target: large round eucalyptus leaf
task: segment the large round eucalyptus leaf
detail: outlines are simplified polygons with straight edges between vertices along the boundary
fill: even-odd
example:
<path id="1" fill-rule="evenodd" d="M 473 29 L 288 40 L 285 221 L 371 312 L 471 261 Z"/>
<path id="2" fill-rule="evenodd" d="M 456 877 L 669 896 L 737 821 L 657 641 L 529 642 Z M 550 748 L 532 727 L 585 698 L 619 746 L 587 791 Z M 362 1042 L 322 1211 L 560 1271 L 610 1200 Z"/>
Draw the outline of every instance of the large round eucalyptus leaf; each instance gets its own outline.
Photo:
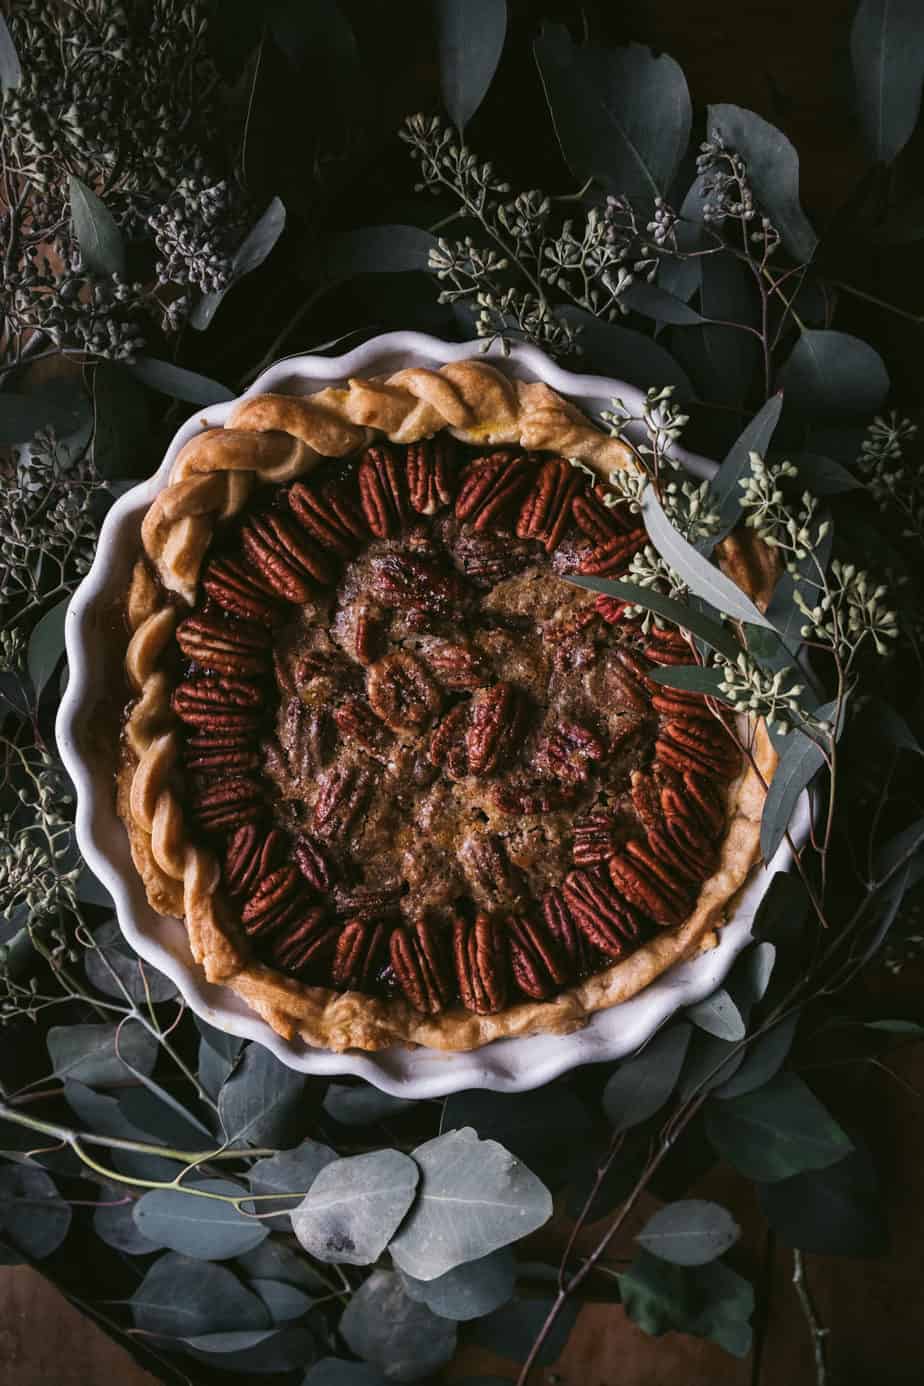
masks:
<path id="1" fill-rule="evenodd" d="M 338 1158 L 334 1149 L 306 1137 L 297 1147 L 256 1162 L 248 1173 L 251 1191 L 258 1195 L 280 1195 L 269 1200 L 262 1196 L 253 1206 L 253 1211 L 259 1213 L 266 1225 L 282 1230 L 289 1230 L 291 1225 L 288 1214 L 298 1206 L 306 1195 L 320 1171 Z M 267 1212 L 279 1210 L 278 1216 L 266 1217 Z"/>
<path id="2" fill-rule="evenodd" d="M 859 0 L 851 27 L 850 50 L 856 108 L 864 141 L 871 158 L 876 162 L 889 163 L 896 157 L 912 135 L 919 115 L 924 77 L 924 18 L 919 0 Z"/>
<path id="3" fill-rule="evenodd" d="M 865 341 L 846 333 L 828 329 L 802 331 L 779 374 L 778 385 L 784 389 L 786 404 L 811 418 L 845 415 L 871 416 L 879 409 L 889 389 L 890 381 L 884 363 L 876 350 Z"/>
<path id="4" fill-rule="evenodd" d="M 42 1260 L 56 1250 L 66 1237 L 71 1221 L 71 1208 L 60 1196 L 52 1179 L 42 1170 L 23 1165 L 0 1167 L 0 1227 L 3 1239 L 33 1260 Z"/>
<path id="5" fill-rule="evenodd" d="M 219 1113 L 229 1145 L 248 1144 L 258 1146 L 287 1145 L 302 1110 L 306 1081 L 305 1075 L 295 1072 L 283 1064 L 261 1045 L 252 1042 L 244 1052 L 239 1064 L 221 1088 L 218 1099 Z"/>
<path id="6" fill-rule="evenodd" d="M 148 1076 L 152 1072 L 158 1053 L 158 1039 L 136 1021 L 130 1020 L 119 1028 L 113 1024 L 83 1024 L 51 1027 L 46 1040 L 55 1076 L 63 1080 L 72 1079 L 89 1086 L 102 1087 L 123 1083 L 132 1077 L 132 1068 Z"/>
<path id="7" fill-rule="evenodd" d="M 94 1211 L 93 1224 L 96 1235 L 108 1245 L 123 1253 L 131 1255 L 145 1255 L 161 1248 L 150 1242 L 139 1230 L 132 1215 L 134 1200 L 126 1195 L 124 1186 L 105 1185 L 100 1188 L 99 1196 L 101 1201 Z"/>
<path id="8" fill-rule="evenodd" d="M 413 1100 L 399 1097 L 384 1092 L 370 1084 L 362 1081 L 354 1084 L 330 1084 L 325 1094 L 323 1105 L 324 1111 L 333 1119 L 342 1125 L 359 1126 L 377 1123 L 399 1115 L 413 1107 Z"/>
<path id="9" fill-rule="evenodd" d="M 250 1282 L 251 1288 L 259 1295 L 271 1313 L 274 1323 L 279 1324 L 302 1318 L 311 1308 L 314 1300 L 299 1288 L 284 1281 L 254 1278 Z"/>
<path id="10" fill-rule="evenodd" d="M 386 1379 L 378 1369 L 366 1363 L 350 1361 L 338 1358 L 326 1357 L 312 1367 L 303 1380 L 302 1386 L 386 1386 Z"/>
<path id="11" fill-rule="evenodd" d="M 271 1280 L 288 1284 L 317 1295 L 328 1293 L 331 1285 L 301 1253 L 297 1253 L 279 1239 L 269 1238 L 258 1246 L 236 1258 L 236 1264 L 250 1280 Z"/>
<path id="12" fill-rule="evenodd" d="M 707 134 L 717 133 L 726 145 L 742 156 L 747 165 L 748 177 L 757 202 L 779 232 L 787 251 L 799 261 L 810 261 L 819 240 L 799 203 L 799 157 L 794 147 L 782 132 L 752 111 L 730 104 L 713 104 L 708 109 Z"/>
<path id="13" fill-rule="evenodd" d="M 391 1271 L 375 1270 L 353 1295 L 340 1321 L 340 1332 L 351 1351 L 364 1360 L 379 1367 L 388 1382 L 421 1382 L 452 1358 L 456 1345 L 456 1325 L 449 1320 L 434 1315 L 426 1306 L 415 1301 L 406 1294 L 399 1275 Z"/>
<path id="14" fill-rule="evenodd" d="M 712 1261 L 729 1249 L 740 1237 L 740 1229 L 726 1209 L 712 1202 L 696 1199 L 689 1199 L 666 1204 L 653 1215 L 635 1238 L 647 1250 L 663 1260 L 682 1266 L 698 1266 Z"/>
<path id="15" fill-rule="evenodd" d="M 754 1307 L 753 1286 L 719 1260 L 697 1268 L 672 1266 L 643 1250 L 620 1277 L 620 1289 L 626 1313 L 646 1334 L 657 1336 L 672 1330 L 712 1340 L 734 1356 L 744 1357 L 750 1349 L 752 1336 L 750 1322 Z"/>
<path id="16" fill-rule="evenodd" d="M 307 1195 L 291 1215 L 293 1229 L 301 1245 L 318 1260 L 356 1265 L 372 1264 L 382 1254 L 414 1200 L 420 1172 L 413 1159 L 397 1151 L 387 1149 L 337 1160 L 326 1165 L 318 1174 Z"/>
<path id="17" fill-rule="evenodd" d="M 690 1026 L 681 1022 L 669 1026 L 659 1032 L 640 1053 L 623 1061 L 607 1081 L 602 1098 L 603 1109 L 615 1133 L 625 1131 L 654 1115 L 670 1097 L 681 1071 L 690 1038 Z"/>
<path id="18" fill-rule="evenodd" d="M 510 1299 L 513 1294 L 516 1276 L 516 1261 L 509 1248 L 502 1248 L 481 1259 L 459 1266 L 434 1280 L 422 1281 L 406 1275 L 402 1277 L 407 1294 L 442 1317 L 462 1321 L 478 1318 L 492 1312 Z"/>
<path id="19" fill-rule="evenodd" d="M 556 315 L 573 327 L 579 329 L 578 343 L 582 356 L 582 368 L 612 375 L 645 390 L 653 383 L 675 386 L 675 397 L 678 401 L 689 400 L 695 395 L 689 376 L 662 344 L 641 332 L 602 321 L 580 307 L 568 306 L 556 309 Z"/>
<path id="20" fill-rule="evenodd" d="M 706 1130 L 717 1152 L 749 1179 L 771 1182 L 806 1170 L 824 1168 L 843 1158 L 853 1148 L 849 1138 L 801 1079 L 790 1073 L 780 1073 L 761 1088 L 732 1099 L 710 1102 L 706 1110 Z"/>
<path id="21" fill-rule="evenodd" d="M 206 1261 L 196 1260 L 168 1252 L 156 1261 L 130 1300 L 135 1326 L 147 1333 L 175 1337 L 187 1337 L 216 1332 L 262 1330 L 271 1327 L 271 1316 L 261 1299 L 245 1287 L 230 1270 Z"/>
<path id="22" fill-rule="evenodd" d="M 286 1323 L 268 1331 L 253 1331 L 241 1330 L 188 1338 L 185 1344 L 190 1355 L 217 1371 L 241 1375 L 250 1381 L 267 1374 L 291 1373 L 295 1369 L 304 1368 L 314 1361 L 320 1349 L 319 1340 L 310 1323 L 304 1320 Z"/>
<path id="23" fill-rule="evenodd" d="M 422 1176 L 418 1199 L 390 1248 L 394 1262 L 402 1271 L 421 1280 L 432 1280 L 459 1266 L 524 1237 L 545 1223 L 552 1214 L 552 1199 L 547 1189 L 531 1171 L 502 1146 L 493 1141 L 480 1141 L 474 1129 L 466 1128 L 435 1137 L 412 1152 Z"/>
<path id="24" fill-rule="evenodd" d="M 700 1029 L 718 1038 L 731 1041 L 742 1039 L 746 1032 L 746 1026 L 740 1011 L 726 989 L 719 988 L 702 1001 L 686 1008 L 684 1014 Z"/>
<path id="25" fill-rule="evenodd" d="M 436 0 L 435 9 L 439 55 L 440 77 L 443 102 L 454 124 L 462 131 L 481 103 L 489 87 L 500 59 L 506 33 L 507 17 L 506 0 Z"/>
<path id="26" fill-rule="evenodd" d="M 716 1096 L 721 1099 L 737 1097 L 761 1087 L 779 1071 L 789 1052 L 799 1018 L 799 1011 L 795 1010 L 749 1045 L 738 1071 L 718 1088 Z"/>
<path id="27" fill-rule="evenodd" d="M 157 1189 L 144 1194 L 134 1207 L 133 1216 L 139 1231 L 156 1245 L 202 1260 L 224 1260 L 241 1254 L 260 1244 L 270 1233 L 264 1223 L 244 1214 L 233 1204 L 218 1198 L 207 1198 L 177 1189 Z M 237 1198 L 246 1191 L 241 1186 L 227 1180 L 188 1181 L 186 1188 Z"/>
<path id="28" fill-rule="evenodd" d="M 104 995 L 124 1000 L 123 986 L 134 1001 L 146 1002 L 148 998 L 155 1003 L 169 1000 L 177 995 L 176 986 L 170 979 L 142 960 L 132 950 L 123 935 L 117 921 L 113 918 L 101 925 L 93 935 L 95 947 L 87 949 L 84 956 L 84 966 L 89 982 Z"/>

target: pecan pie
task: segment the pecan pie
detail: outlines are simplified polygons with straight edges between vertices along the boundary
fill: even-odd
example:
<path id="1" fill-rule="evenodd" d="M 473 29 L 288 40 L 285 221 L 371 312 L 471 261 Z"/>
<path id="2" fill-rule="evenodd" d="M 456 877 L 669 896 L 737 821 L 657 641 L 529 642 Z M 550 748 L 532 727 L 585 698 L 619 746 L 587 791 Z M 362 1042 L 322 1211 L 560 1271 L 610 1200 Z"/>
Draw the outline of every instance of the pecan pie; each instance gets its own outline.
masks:
<path id="1" fill-rule="evenodd" d="M 408 1042 L 465 1050 L 502 1036 L 574 1030 L 594 1011 L 630 997 L 671 964 L 709 945 L 757 857 L 763 787 L 774 756 L 760 727 L 745 760 L 736 730 L 699 696 L 656 683 L 651 670 L 695 657 L 682 632 L 643 627 L 620 603 L 569 583 L 574 574 L 619 576 L 645 541 L 644 531 L 605 484 L 614 469 L 631 465 L 630 453 L 542 383 L 515 383 L 486 362 L 464 361 L 434 371 L 415 368 L 307 396 L 258 395 L 239 402 L 224 429 L 206 429 L 187 443 L 147 515 L 127 605 L 129 703 L 117 797 L 153 907 L 185 919 L 193 955 L 209 979 L 230 985 L 281 1034 L 336 1049 Z M 761 560 L 734 539 L 725 545 L 726 570 L 758 596 Z"/>

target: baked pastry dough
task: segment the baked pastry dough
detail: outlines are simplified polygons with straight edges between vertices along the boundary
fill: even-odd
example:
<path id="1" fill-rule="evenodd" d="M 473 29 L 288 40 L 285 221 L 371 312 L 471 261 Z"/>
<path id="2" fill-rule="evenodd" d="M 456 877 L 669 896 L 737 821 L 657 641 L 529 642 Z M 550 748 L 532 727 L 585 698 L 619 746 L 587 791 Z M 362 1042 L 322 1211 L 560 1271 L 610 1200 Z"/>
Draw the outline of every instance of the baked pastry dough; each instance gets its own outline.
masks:
<path id="1" fill-rule="evenodd" d="M 542 383 L 515 381 L 484 361 L 468 360 L 431 370 L 414 366 L 382 379 L 355 379 L 306 397 L 271 394 L 244 397 L 222 429 L 205 429 L 180 450 L 167 485 L 151 504 L 142 524 L 143 556 L 137 561 L 125 607 L 130 636 L 124 662 L 132 699 L 125 724 L 117 803 L 130 837 L 133 858 L 155 910 L 185 919 L 192 955 L 209 981 L 230 986 L 281 1035 L 331 1049 L 374 1049 L 402 1041 L 446 1049 L 470 1049 L 501 1037 L 574 1030 L 594 1012 L 632 997 L 673 963 L 711 946 L 758 857 L 760 814 L 776 760 L 763 726 L 747 728 L 751 755 L 726 788 L 724 829 L 713 866 L 685 919 L 655 931 L 626 956 L 608 963 L 552 995 L 476 1009 L 414 1005 L 406 994 L 380 995 L 310 983 L 257 959 L 235 903 L 224 884 L 221 863 L 196 830 L 183 773 L 182 730 L 174 710 L 177 628 L 199 598 L 203 564 L 214 540 L 240 522 L 258 493 L 302 479 L 324 459 L 350 459 L 378 440 L 407 447 L 446 433 L 468 448 L 525 450 L 580 462 L 604 482 L 614 470 L 633 465 L 626 445 L 598 431 L 576 407 Z M 726 540 L 722 565 L 757 600 L 768 597 L 773 571 L 769 556 L 751 538 Z"/>

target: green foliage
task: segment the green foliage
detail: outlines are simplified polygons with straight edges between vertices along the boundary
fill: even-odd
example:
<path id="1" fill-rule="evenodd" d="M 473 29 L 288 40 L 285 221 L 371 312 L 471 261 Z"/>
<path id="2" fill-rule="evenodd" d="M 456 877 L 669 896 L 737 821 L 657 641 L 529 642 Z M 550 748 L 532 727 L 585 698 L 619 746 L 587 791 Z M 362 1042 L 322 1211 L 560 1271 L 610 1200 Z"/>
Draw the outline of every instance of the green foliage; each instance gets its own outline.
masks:
<path id="1" fill-rule="evenodd" d="M 292 1227 L 302 1246 L 317 1260 L 354 1265 L 372 1265 L 377 1261 L 391 1241 L 414 1200 L 419 1174 L 415 1161 L 395 1150 L 382 1150 L 332 1161 L 319 1171 L 304 1199 L 292 1213 Z"/>

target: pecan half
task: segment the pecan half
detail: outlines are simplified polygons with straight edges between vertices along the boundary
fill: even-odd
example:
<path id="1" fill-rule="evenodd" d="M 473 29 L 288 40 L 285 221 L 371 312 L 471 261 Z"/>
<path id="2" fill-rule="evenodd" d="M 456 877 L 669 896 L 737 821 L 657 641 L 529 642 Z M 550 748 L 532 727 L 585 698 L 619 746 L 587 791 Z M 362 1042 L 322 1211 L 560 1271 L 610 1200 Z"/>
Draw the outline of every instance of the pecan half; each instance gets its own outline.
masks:
<path id="1" fill-rule="evenodd" d="M 589 972 L 591 964 L 591 949 L 587 936 L 578 926 L 574 913 L 566 902 L 562 890 L 556 886 L 545 893 L 541 902 L 541 912 L 546 928 L 555 941 L 564 967 L 572 978 Z"/>
<path id="2" fill-rule="evenodd" d="M 511 972 L 515 984 L 522 993 L 536 1000 L 546 999 L 569 979 L 569 968 L 558 944 L 556 934 L 547 927 L 543 918 L 509 916 L 505 921 Z"/>
<path id="3" fill-rule="evenodd" d="M 326 553 L 310 540 L 301 528 L 283 515 L 269 512 L 264 516 L 252 518 L 242 529 L 241 538 L 244 550 L 267 584 L 280 597 L 294 605 L 309 601 L 316 584 L 326 585 L 334 580 L 335 571 Z"/>
<path id="4" fill-rule="evenodd" d="M 619 646 L 613 653 L 615 658 L 609 660 L 607 668 L 607 681 L 620 696 L 620 701 L 637 713 L 644 714 L 649 713 L 653 685 L 642 662 L 631 652 Z"/>
<path id="5" fill-rule="evenodd" d="M 306 907 L 297 923 L 286 931 L 274 933 L 270 941 L 270 957 L 278 967 L 297 976 L 302 976 L 310 970 L 320 970 L 334 952 L 338 938 L 338 928 L 326 919 L 323 906 Z"/>
<path id="6" fill-rule="evenodd" d="M 252 823 L 241 825 L 231 836 L 226 847 L 223 870 L 225 885 L 232 896 L 251 895 L 262 880 L 283 863 L 288 847 L 288 840 L 285 834 L 273 827 L 267 833 Z"/>
<path id="7" fill-rule="evenodd" d="M 461 780 L 469 774 L 467 735 L 470 708 L 467 703 L 459 703 L 446 714 L 436 727 L 431 738 L 428 755 L 431 765 L 442 767 L 452 780 Z"/>
<path id="8" fill-rule="evenodd" d="M 353 557 L 369 534 L 361 514 L 347 494 L 343 485 L 334 484 L 321 491 L 304 482 L 295 482 L 287 494 L 289 507 L 301 526 L 320 547 L 330 551 L 345 560 Z"/>
<path id="9" fill-rule="evenodd" d="M 233 677 L 260 676 L 267 672 L 269 665 L 269 649 L 271 633 L 267 627 L 250 622 L 235 620 L 216 612 L 205 612 L 187 617 L 177 628 L 176 635 L 177 644 L 187 658 L 209 672 Z"/>
<path id="10" fill-rule="evenodd" d="M 558 545 L 572 519 L 572 502 L 586 488 L 586 479 L 578 469 L 562 459 L 550 459 L 540 465 L 531 489 L 522 505 L 515 531 L 519 538 L 541 541 L 546 553 L 551 553 Z"/>
<path id="11" fill-rule="evenodd" d="M 343 886 L 336 886 L 334 890 L 334 904 L 337 915 L 342 918 L 351 917 L 367 921 L 376 918 L 393 918 L 400 913 L 400 905 L 403 894 L 403 886 L 383 887 L 361 885 L 348 888 Z"/>
<path id="12" fill-rule="evenodd" d="M 372 711 L 394 732 L 420 732 L 430 725 L 438 714 L 442 704 L 442 695 L 438 685 L 422 663 L 412 654 L 395 651 L 367 669 L 367 692 Z"/>
<path id="13" fill-rule="evenodd" d="M 663 828 L 649 831 L 645 850 L 636 842 L 627 843 L 626 851 L 644 861 L 649 860 L 656 865 L 655 874 L 665 871 L 669 880 L 674 880 L 687 885 L 699 884 L 709 872 L 711 854 L 702 855 L 694 853 L 682 844 L 672 840 L 667 830 Z"/>
<path id="14" fill-rule="evenodd" d="M 371 586 L 374 594 L 384 606 L 406 611 L 421 611 L 443 618 L 456 617 L 469 598 L 465 586 L 458 574 L 448 570 L 437 560 L 430 556 L 389 553 L 373 560 L 371 567 Z"/>
<path id="15" fill-rule="evenodd" d="M 564 809 L 573 804 L 577 793 L 575 786 L 542 779 L 528 774 L 511 774 L 492 790 L 491 801 L 501 814 L 517 814 L 524 815 L 543 814 Z"/>
<path id="16" fill-rule="evenodd" d="M 183 763 L 188 771 L 197 775 L 226 776 L 238 776 L 260 768 L 260 756 L 253 742 L 243 741 L 238 736 L 218 737 L 209 732 L 187 738 L 183 747 Z"/>
<path id="17" fill-rule="evenodd" d="M 262 786 L 256 781 L 244 776 L 207 782 L 193 789 L 190 799 L 190 805 L 194 816 L 203 830 L 216 833 L 229 833 L 243 824 L 255 822 L 265 814 Z"/>
<path id="18" fill-rule="evenodd" d="M 368 604 L 363 604 L 357 611 L 354 636 L 354 648 L 356 660 L 366 667 L 375 660 L 379 652 L 382 634 L 381 615 L 377 609 Z"/>
<path id="19" fill-rule="evenodd" d="M 543 629 L 543 637 L 551 652 L 553 667 L 559 673 L 587 667 L 595 661 L 598 652 L 593 628 L 597 620 L 597 613 L 594 606 L 590 605 L 570 614 L 564 619 L 547 623 Z"/>
<path id="20" fill-rule="evenodd" d="M 579 574 L 587 576 L 612 576 L 620 574 L 628 567 L 632 557 L 644 547 L 648 541 L 647 531 L 643 528 L 635 528 L 627 533 L 618 535 L 595 547 L 581 559 L 578 569 Z"/>
<path id="21" fill-rule="evenodd" d="M 573 829 L 573 840 L 572 853 L 575 866 L 588 867 L 604 863 L 618 851 L 618 835 L 616 820 L 604 810 L 596 810 L 575 822 Z"/>
<path id="22" fill-rule="evenodd" d="M 396 982 L 412 1006 L 423 1014 L 437 1014 L 447 1006 L 452 994 L 451 968 L 439 929 L 421 917 L 413 923 L 394 929 L 389 940 L 389 955 Z"/>
<path id="23" fill-rule="evenodd" d="M 278 613 L 277 598 L 273 590 L 241 561 L 230 559 L 216 559 L 209 563 L 203 574 L 202 586 L 214 602 L 231 615 L 255 621 L 273 621 Z"/>
<path id="24" fill-rule="evenodd" d="M 349 696 L 334 710 L 333 719 L 345 741 L 358 744 L 369 750 L 381 750 L 391 739 L 388 730 L 367 702 L 357 696 Z"/>
<path id="25" fill-rule="evenodd" d="M 494 774 L 514 757 L 520 749 L 527 722 L 528 712 L 525 696 L 517 686 L 508 682 L 501 682 L 489 688 L 480 690 L 472 697 L 470 723 L 466 736 L 466 742 L 469 773 L 478 776 Z"/>
<path id="26" fill-rule="evenodd" d="M 466 1009 L 477 1014 L 492 1014 L 502 1009 L 507 1001 L 507 964 L 504 929 L 501 921 L 485 913 L 479 913 L 473 923 L 456 916 L 453 926 L 453 951 L 461 1001 Z"/>
<path id="27" fill-rule="evenodd" d="M 701 837 L 708 840 L 719 835 L 724 826 L 726 814 L 724 803 L 709 780 L 687 768 L 681 775 L 669 774 L 660 788 L 660 800 L 665 819 L 670 826 L 683 825 L 683 836 L 695 842 Z"/>
<path id="28" fill-rule="evenodd" d="M 291 773 L 296 779 L 310 781 L 329 760 L 332 749 L 332 727 L 326 709 L 320 706 L 308 706 L 294 697 L 286 705 L 283 717 L 280 740 Z"/>
<path id="29" fill-rule="evenodd" d="M 445 641 L 433 643 L 422 652 L 426 662 L 440 683 L 453 690 L 469 690 L 484 686 L 490 677 L 490 672 L 481 655 L 466 643 Z"/>
<path id="30" fill-rule="evenodd" d="M 307 898 L 303 881 L 295 865 L 288 864 L 279 866 L 261 878 L 243 908 L 240 916 L 246 932 L 254 938 L 270 934 L 294 924 L 305 909 Z"/>
<path id="31" fill-rule="evenodd" d="M 454 451 L 451 438 L 444 432 L 429 439 L 410 445 L 407 450 L 406 461 L 408 489 L 410 504 L 418 513 L 430 516 L 451 503 L 453 491 L 453 457 Z"/>
<path id="32" fill-rule="evenodd" d="M 395 450 L 386 445 L 377 445 L 366 450 L 360 462 L 357 475 L 363 516 L 372 534 L 381 539 L 397 536 L 404 528 L 409 518 L 406 477 Z"/>
<path id="33" fill-rule="evenodd" d="M 464 838 L 458 849 L 458 858 L 476 904 L 483 909 L 496 909 L 518 903 L 526 893 L 526 884 L 521 872 L 509 859 L 502 839 L 494 833 L 473 833 Z"/>
<path id="34" fill-rule="evenodd" d="M 332 860 L 320 843 L 308 835 L 303 835 L 297 840 L 294 850 L 295 861 L 307 883 L 318 893 L 323 894 L 329 891 L 336 877 L 336 869 Z"/>
<path id="35" fill-rule="evenodd" d="M 600 870 L 589 871 L 578 869 L 569 873 L 562 886 L 562 896 L 577 925 L 593 945 L 612 958 L 621 957 L 626 951 L 626 946 L 638 935 L 639 927 L 637 916 L 609 878 Z"/>
<path id="36" fill-rule="evenodd" d="M 335 986 L 343 989 L 367 991 L 372 989 L 382 969 L 389 939 L 389 926 L 381 921 L 369 921 L 357 918 L 348 921 L 339 933 L 331 967 L 331 977 Z"/>
<path id="37" fill-rule="evenodd" d="M 514 576 L 522 571 L 533 561 L 533 554 L 525 541 L 517 542 L 511 539 L 488 533 L 466 531 L 460 535 L 453 546 L 454 559 L 465 575 L 475 586 L 484 589 L 492 588 L 500 582 Z"/>
<path id="38" fill-rule="evenodd" d="M 644 652 L 653 662 L 664 664 L 689 663 L 691 655 L 690 645 L 681 630 L 673 626 L 660 627 L 653 624 L 648 633 L 648 643 Z"/>
<path id="39" fill-rule="evenodd" d="M 174 712 L 185 723 L 215 735 L 246 737 L 256 732 L 260 721 L 264 697 L 260 689 L 252 684 L 228 678 L 200 678 L 181 682 L 173 692 L 172 703 Z"/>
<path id="40" fill-rule="evenodd" d="M 631 605 L 619 599 L 600 593 L 595 600 L 595 608 L 600 618 L 609 624 L 617 624 L 624 621 L 628 623 L 635 619 L 625 616 Z"/>
<path id="41" fill-rule="evenodd" d="M 683 697 L 675 696 L 680 690 L 668 689 L 664 692 L 652 696 L 652 707 L 663 717 L 670 719 L 676 718 L 684 720 L 692 719 L 708 723 L 716 720 L 703 695 L 694 694 Z"/>
<path id="42" fill-rule="evenodd" d="M 623 502 L 610 506 L 606 505 L 598 489 L 594 488 L 572 499 L 572 516 L 578 528 L 597 545 L 601 545 L 633 529 L 635 525 L 630 511 Z"/>
<path id="43" fill-rule="evenodd" d="M 640 771 L 632 771 L 631 776 L 631 799 L 640 823 L 648 832 L 663 829 L 663 818 L 660 793 L 658 788 L 651 776 Z"/>
<path id="44" fill-rule="evenodd" d="M 576 722 L 562 722 L 539 743 L 538 752 L 540 763 L 544 763 L 554 776 L 566 783 L 576 785 L 586 783 L 590 776 L 593 765 L 605 759 L 606 749 L 603 741 L 586 725 Z"/>
<path id="45" fill-rule="evenodd" d="M 531 483 L 535 465 L 526 455 L 499 451 L 474 461 L 465 469 L 455 505 L 455 514 L 458 519 L 468 523 L 477 531 L 502 527 L 517 509 Z"/>
<path id="46" fill-rule="evenodd" d="M 665 878 L 662 873 L 653 870 L 643 854 L 642 844 L 636 844 L 636 853 L 619 855 L 609 859 L 608 868 L 613 883 L 626 899 L 644 915 L 660 925 L 677 925 L 685 918 L 689 908 L 689 894 Z"/>
<path id="47" fill-rule="evenodd" d="M 676 719 L 663 723 L 655 747 L 656 758 L 682 773 L 689 768 L 726 780 L 733 778 L 740 767 L 741 753 L 717 719 L 713 718 L 711 725 L 692 719 Z"/>
<path id="48" fill-rule="evenodd" d="M 321 779 L 320 791 L 315 804 L 313 823 L 314 832 L 323 839 L 327 839 L 345 836 L 354 826 L 364 813 L 377 783 L 376 777 L 369 768 L 355 766 L 336 766 Z"/>

